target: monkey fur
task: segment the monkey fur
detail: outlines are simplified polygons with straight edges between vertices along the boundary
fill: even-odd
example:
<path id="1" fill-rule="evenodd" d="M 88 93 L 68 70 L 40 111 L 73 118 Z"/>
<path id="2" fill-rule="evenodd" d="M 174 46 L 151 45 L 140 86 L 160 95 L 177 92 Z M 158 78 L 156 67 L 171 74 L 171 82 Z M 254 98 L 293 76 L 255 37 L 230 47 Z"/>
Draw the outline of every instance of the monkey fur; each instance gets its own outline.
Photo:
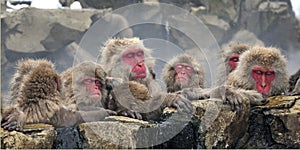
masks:
<path id="1" fill-rule="evenodd" d="M 125 83 L 129 81 L 135 81 L 142 84 L 146 86 L 149 92 L 151 99 L 144 101 L 147 103 L 148 108 L 147 112 L 135 112 L 129 109 L 121 115 L 130 116 L 140 119 L 140 115 L 134 115 L 139 113 L 146 114 L 143 119 L 146 120 L 155 120 L 159 118 L 162 112 L 163 108 L 168 107 L 175 107 L 186 112 L 191 113 L 192 109 L 191 102 L 183 97 L 177 94 L 168 94 L 162 91 L 159 85 L 155 80 L 155 75 L 153 72 L 153 68 L 155 64 L 155 60 L 151 55 L 151 50 L 145 47 L 142 41 L 138 38 L 123 38 L 121 39 L 109 39 L 105 44 L 101 51 L 101 57 L 100 64 L 105 65 L 105 70 L 108 74 L 108 76 L 122 79 Z M 146 78 L 135 78 L 131 76 L 131 69 L 129 65 L 125 64 L 121 57 L 123 53 L 131 49 L 141 49 L 144 53 L 144 62 L 146 69 Z M 119 112 L 120 107 L 115 111 Z M 122 94 L 122 91 L 118 92 Z M 130 103 L 125 105 L 131 105 Z M 148 112 L 150 108 L 152 110 Z M 140 101 L 144 100 L 138 99 Z M 115 90 L 118 88 L 114 88 Z"/>
<path id="2" fill-rule="evenodd" d="M 245 52 L 241 55 L 239 64 L 235 70 L 229 74 L 228 79 L 226 84 L 235 87 L 247 90 L 255 90 L 256 83 L 255 81 L 251 76 L 251 70 L 253 66 L 258 65 L 265 68 L 270 67 L 274 68 L 275 76 L 276 74 L 274 81 L 271 82 L 271 88 L 269 94 L 269 96 L 281 95 L 282 94 L 286 93 L 286 92 L 288 88 L 289 82 L 287 70 L 287 62 L 283 55 L 281 55 L 280 50 L 276 48 L 270 47 L 263 47 L 257 46 L 252 48 L 251 49 L 251 50 Z"/>
<path id="3" fill-rule="evenodd" d="M 190 56 L 183 54 L 175 57 L 169 61 L 168 61 L 163 70 L 163 77 L 164 83 L 165 83 L 167 88 L 167 92 L 173 92 L 171 93 L 178 91 L 183 89 L 181 88 L 186 88 L 188 87 L 193 88 L 191 87 L 198 88 L 204 88 L 204 74 L 203 69 L 200 63 L 197 62 L 196 59 L 191 56 Z M 175 70 L 175 65 L 178 63 L 184 63 L 188 64 L 192 66 L 195 72 L 190 78 L 187 84 L 185 85 L 181 85 L 175 84 L 175 75 L 177 74 Z"/>
<path id="4" fill-rule="evenodd" d="M 230 44 L 224 46 L 221 51 L 219 56 L 221 61 L 219 62 L 218 67 L 218 71 L 219 71 L 217 79 L 218 80 L 218 84 L 223 84 L 226 80 L 229 73 L 233 71 L 229 64 L 229 60 L 230 56 L 235 55 L 233 54 L 240 55 L 246 51 L 248 51 L 250 48 L 250 46 L 246 44 L 233 42 L 228 43 Z"/>
<path id="5" fill-rule="evenodd" d="M 58 73 L 55 71 L 53 63 L 49 61 L 37 59 L 38 60 L 29 59 L 27 60 L 23 60 L 18 63 L 18 66 L 12 82 L 17 82 L 12 84 L 12 95 L 13 105 L 3 110 L 2 115 L 1 125 L 4 129 L 13 130 L 22 130 L 24 124 L 39 123 L 45 123 L 54 125 L 56 127 L 66 127 L 76 125 L 83 122 L 100 120 L 104 118 L 102 111 L 93 111 L 89 112 L 77 111 L 70 111 L 62 104 L 61 99 L 61 79 Z M 19 86 L 19 89 L 13 88 Z"/>

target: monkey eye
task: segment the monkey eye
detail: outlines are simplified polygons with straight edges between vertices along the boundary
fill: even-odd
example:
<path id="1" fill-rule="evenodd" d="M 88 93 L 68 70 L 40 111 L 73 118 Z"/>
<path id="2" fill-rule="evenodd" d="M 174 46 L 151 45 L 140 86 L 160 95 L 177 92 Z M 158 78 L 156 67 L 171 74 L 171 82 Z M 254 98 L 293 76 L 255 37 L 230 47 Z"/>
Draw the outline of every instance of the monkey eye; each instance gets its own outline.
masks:
<path id="1" fill-rule="evenodd" d="M 188 66 L 184 67 L 188 70 L 192 70 L 192 67 Z"/>
<path id="2" fill-rule="evenodd" d="M 101 84 L 100 80 L 96 80 L 94 81 L 97 86 L 100 86 Z"/>
<path id="3" fill-rule="evenodd" d="M 230 61 L 237 62 L 239 61 L 239 57 L 234 57 L 230 59 Z"/>
<path id="4" fill-rule="evenodd" d="M 144 52 L 142 51 L 140 51 L 135 54 L 140 57 L 144 55 Z"/>
<path id="5" fill-rule="evenodd" d="M 178 69 L 182 69 L 183 67 L 183 65 L 176 65 L 177 70 Z"/>
<path id="6" fill-rule="evenodd" d="M 267 75 L 274 75 L 276 73 L 273 71 L 268 71 L 264 74 Z"/>
<path id="7" fill-rule="evenodd" d="M 133 58 L 135 54 L 133 53 L 129 53 L 125 55 L 127 56 L 125 57 L 129 58 Z"/>
<path id="8" fill-rule="evenodd" d="M 262 73 L 262 71 L 258 70 L 254 70 L 254 73 L 261 75 Z"/>
<path id="9" fill-rule="evenodd" d="M 89 83 L 93 83 L 95 81 L 91 79 L 85 79 L 84 82 Z"/>

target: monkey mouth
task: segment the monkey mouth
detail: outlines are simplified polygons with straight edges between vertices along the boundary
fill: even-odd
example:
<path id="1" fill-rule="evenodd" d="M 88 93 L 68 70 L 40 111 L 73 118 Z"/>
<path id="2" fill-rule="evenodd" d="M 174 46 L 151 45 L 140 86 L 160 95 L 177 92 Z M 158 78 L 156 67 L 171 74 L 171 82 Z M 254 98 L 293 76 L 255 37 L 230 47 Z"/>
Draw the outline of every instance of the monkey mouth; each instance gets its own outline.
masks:
<path id="1" fill-rule="evenodd" d="M 99 93 L 94 93 L 89 96 L 94 99 L 96 98 L 100 98 L 101 96 L 101 94 Z"/>
<path id="2" fill-rule="evenodd" d="M 138 78 L 145 78 L 146 77 L 146 73 L 144 72 L 137 72 L 135 77 Z"/>
<path id="3" fill-rule="evenodd" d="M 187 82 L 188 80 L 186 78 L 182 77 L 176 77 L 176 80 L 180 82 L 181 83 Z"/>

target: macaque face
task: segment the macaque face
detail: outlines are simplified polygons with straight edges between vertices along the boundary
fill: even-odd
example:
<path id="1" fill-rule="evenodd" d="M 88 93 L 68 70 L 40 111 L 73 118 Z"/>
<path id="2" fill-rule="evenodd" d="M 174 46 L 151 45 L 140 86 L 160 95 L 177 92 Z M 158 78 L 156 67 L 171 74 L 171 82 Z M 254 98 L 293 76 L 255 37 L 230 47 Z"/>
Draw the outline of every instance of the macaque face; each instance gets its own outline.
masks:
<path id="1" fill-rule="evenodd" d="M 253 78 L 256 82 L 256 90 L 266 96 L 268 96 L 271 88 L 271 83 L 275 78 L 275 74 L 274 69 L 270 68 L 263 68 L 259 66 L 254 66 L 252 69 L 252 76 Z"/>
<path id="2" fill-rule="evenodd" d="M 89 96 L 89 97 L 93 99 L 97 99 L 101 98 L 101 93 L 100 89 L 101 83 L 100 79 L 92 77 L 85 77 L 85 80 L 84 78 L 83 82 L 86 87 L 87 96 L 88 94 Z"/>
<path id="3" fill-rule="evenodd" d="M 186 63 L 177 63 L 175 66 L 176 75 L 175 78 L 176 82 L 181 83 L 187 83 L 189 81 L 190 77 L 194 72 L 194 68 L 190 65 Z"/>
<path id="4" fill-rule="evenodd" d="M 231 69 L 232 70 L 234 70 L 236 68 L 239 61 L 239 55 L 238 54 L 234 54 L 229 57 L 229 62 L 228 62 Z"/>
<path id="5" fill-rule="evenodd" d="M 131 71 L 132 74 L 135 79 L 140 78 L 145 78 L 146 76 L 146 67 L 144 63 L 145 60 L 144 55 L 144 51 L 141 49 L 133 49 L 129 50 L 126 50 L 122 55 L 122 59 L 126 64 L 130 65 Z"/>

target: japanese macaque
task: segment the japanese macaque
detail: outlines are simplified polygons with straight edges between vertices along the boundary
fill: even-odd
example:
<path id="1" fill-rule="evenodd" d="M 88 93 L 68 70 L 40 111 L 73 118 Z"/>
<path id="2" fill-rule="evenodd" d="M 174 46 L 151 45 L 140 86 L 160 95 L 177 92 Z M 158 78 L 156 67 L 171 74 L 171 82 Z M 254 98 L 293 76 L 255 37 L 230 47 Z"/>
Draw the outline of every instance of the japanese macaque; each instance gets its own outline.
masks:
<path id="1" fill-rule="evenodd" d="M 184 88 L 203 88 L 204 86 L 204 73 L 201 64 L 196 61 L 193 57 L 184 54 L 175 57 L 169 61 L 168 61 L 163 70 L 163 79 L 165 83 L 167 88 L 167 92 L 176 92 L 181 90 Z"/>
<path id="2" fill-rule="evenodd" d="M 226 81 L 228 74 L 234 70 L 237 66 L 240 59 L 240 55 L 244 52 L 250 49 L 250 46 L 240 43 L 234 43 L 232 42 L 225 46 L 224 47 L 221 52 L 221 58 L 222 62 L 220 62 L 219 66 L 219 70 L 222 70 L 220 74 L 219 72 L 218 79 L 218 83 L 222 84 Z M 225 65 L 225 68 L 221 68 L 224 67 Z"/>
<path id="3" fill-rule="evenodd" d="M 100 120 L 107 116 L 103 111 L 91 111 L 87 112 L 81 111 L 70 111 L 62 104 L 61 99 L 61 89 L 62 91 L 61 79 L 58 73 L 55 71 L 54 66 L 50 61 L 40 59 L 36 60 L 29 59 L 27 60 L 19 61 L 18 63 L 17 70 L 14 76 L 12 83 L 12 95 L 13 105 L 3 110 L 2 115 L 1 125 L 4 129 L 13 130 L 22 130 L 24 124 L 39 123 L 45 123 L 54 125 L 56 127 L 66 127 L 76 125 L 84 122 Z"/>
<path id="4" fill-rule="evenodd" d="M 194 59 L 190 56 L 184 55 L 179 55 L 168 62 L 164 68 L 163 73 L 163 78 L 169 92 L 175 92 L 184 95 L 187 99 L 194 100 L 204 99 L 211 98 L 220 98 L 226 103 L 230 104 L 232 110 L 240 111 L 242 108 L 242 102 L 244 97 L 247 97 L 253 105 L 260 105 L 264 103 L 262 98 L 258 92 L 252 91 L 248 91 L 240 89 L 238 90 L 232 87 L 223 85 L 221 86 L 210 88 L 203 88 L 204 80 L 204 73 L 200 64 Z M 177 81 L 178 72 L 183 74 L 189 82 L 181 79 Z M 179 70 L 175 68 L 179 66 L 177 65 L 181 65 Z M 185 83 L 180 83 L 181 81 L 185 81 Z M 183 70 L 183 66 L 185 69 Z M 188 70 L 188 72 L 185 71 Z"/>
<path id="5" fill-rule="evenodd" d="M 287 62 L 285 58 L 281 55 L 280 50 L 270 47 L 257 47 L 250 48 L 252 49 L 248 51 L 243 53 L 240 58 L 240 61 L 238 66 L 234 71 L 230 73 L 228 77 L 227 84 L 235 87 L 244 89 L 249 90 L 255 90 L 262 94 L 264 98 L 265 97 L 278 95 L 282 94 L 286 92 L 288 88 L 289 82 L 287 71 Z"/>
<path id="6" fill-rule="evenodd" d="M 289 81 L 290 88 L 289 89 L 289 95 L 299 95 L 300 93 L 300 68 L 296 73 L 290 76 Z"/>
<path id="7" fill-rule="evenodd" d="M 191 113 L 192 109 L 191 102 L 180 95 L 176 94 L 169 94 L 162 91 L 159 84 L 155 80 L 155 75 L 152 70 L 153 66 L 154 68 L 155 61 L 152 57 L 149 49 L 145 48 L 141 40 L 137 38 L 125 38 L 121 39 L 111 39 L 107 41 L 102 49 L 101 59 L 101 63 L 105 68 L 109 76 L 122 79 L 124 83 L 131 81 L 135 81 L 146 86 L 148 90 L 150 99 L 144 100 L 139 99 L 135 101 L 125 99 L 124 107 L 126 107 L 126 110 L 118 108 L 117 106 L 116 110 L 119 114 L 135 118 L 140 119 L 140 117 L 145 120 L 155 120 L 159 119 L 163 109 L 166 107 L 175 107 L 180 112 L 184 112 Z M 127 92 L 116 86 L 113 87 L 113 92 L 116 98 L 116 103 L 122 104 L 122 98 L 118 93 Z M 140 108 L 148 108 L 145 110 L 140 110 L 139 112 Z"/>
<path id="8" fill-rule="evenodd" d="M 86 61 L 72 67 L 61 73 L 62 83 L 63 87 L 62 94 L 66 104 L 71 110 L 90 111 L 97 110 L 101 110 L 106 111 L 107 114 L 116 114 L 116 112 L 104 108 L 108 108 L 108 92 L 107 88 L 111 85 L 107 85 L 106 79 L 106 74 L 102 67 L 98 64 L 90 61 Z"/>

